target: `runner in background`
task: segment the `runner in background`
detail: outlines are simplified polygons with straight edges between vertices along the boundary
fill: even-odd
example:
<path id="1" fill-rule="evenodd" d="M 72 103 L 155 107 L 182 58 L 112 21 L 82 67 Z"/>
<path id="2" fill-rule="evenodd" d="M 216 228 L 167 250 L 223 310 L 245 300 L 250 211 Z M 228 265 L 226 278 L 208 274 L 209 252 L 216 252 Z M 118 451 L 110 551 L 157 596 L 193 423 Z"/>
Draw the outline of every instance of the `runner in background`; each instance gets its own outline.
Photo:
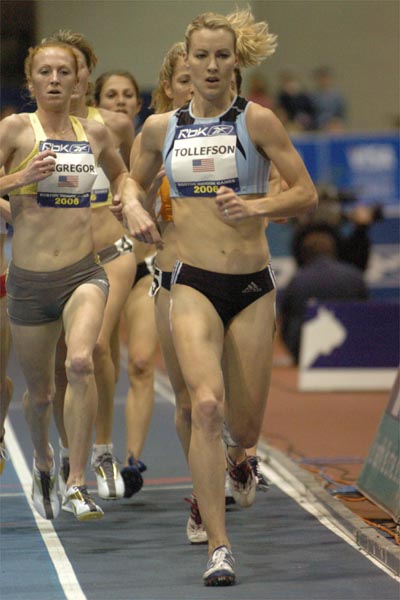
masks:
<path id="1" fill-rule="evenodd" d="M 8 456 L 7 454 L 4 437 L 5 433 L 4 426 L 13 392 L 13 386 L 12 381 L 7 375 L 7 368 L 11 344 L 11 335 L 9 322 L 6 307 L 6 288 L 5 283 L 6 279 L 7 261 L 5 251 L 5 247 L 7 236 L 7 229 L 6 224 L 11 222 L 11 215 L 9 202 L 0 197 L 0 476 L 2 473 Z"/>
<path id="2" fill-rule="evenodd" d="M 155 248 L 135 240 L 135 253 L 137 264 L 136 275 L 124 305 L 122 323 L 127 335 L 127 348 L 129 387 L 126 400 L 125 420 L 126 424 L 126 445 L 125 464 L 121 471 L 125 486 L 125 497 L 130 497 L 141 490 L 143 483 L 142 473 L 148 468 L 140 459 L 154 408 L 154 367 L 158 341 L 154 313 L 154 300 L 148 295 L 152 279 Z M 123 71 L 110 71 L 100 76 L 95 83 L 95 104 L 101 109 L 105 108 L 126 114 L 132 122 L 139 111 L 141 105 L 139 89 L 136 81 L 131 73 Z M 133 147 L 130 161 L 134 160 L 139 143 L 138 137 Z"/>

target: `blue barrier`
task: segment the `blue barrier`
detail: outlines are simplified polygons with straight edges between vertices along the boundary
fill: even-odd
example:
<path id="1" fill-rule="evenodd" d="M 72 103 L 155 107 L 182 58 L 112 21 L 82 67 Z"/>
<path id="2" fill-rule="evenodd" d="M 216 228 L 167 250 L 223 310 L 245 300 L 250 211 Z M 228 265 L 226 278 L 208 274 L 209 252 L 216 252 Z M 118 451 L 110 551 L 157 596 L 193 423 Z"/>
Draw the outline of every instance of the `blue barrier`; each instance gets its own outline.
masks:
<path id="1" fill-rule="evenodd" d="M 395 302 L 313 302 L 308 303 L 305 320 L 302 327 L 299 366 L 299 388 L 303 390 L 378 390 L 391 388 L 400 360 L 400 344 L 399 340 L 400 320 L 399 305 Z"/>

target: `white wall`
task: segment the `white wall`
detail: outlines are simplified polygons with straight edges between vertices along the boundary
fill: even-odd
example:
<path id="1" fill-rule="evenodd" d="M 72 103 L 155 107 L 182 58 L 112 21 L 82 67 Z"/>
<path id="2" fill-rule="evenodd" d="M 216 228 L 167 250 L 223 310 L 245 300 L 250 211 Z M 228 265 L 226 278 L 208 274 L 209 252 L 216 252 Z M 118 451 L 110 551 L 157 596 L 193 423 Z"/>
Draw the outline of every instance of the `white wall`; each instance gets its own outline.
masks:
<path id="1" fill-rule="evenodd" d="M 218 12 L 227 13 L 235 9 L 236 4 L 244 6 L 245 2 L 226 1 L 174 0 L 37 0 L 38 15 L 38 38 L 40 39 L 57 29 L 69 29 L 81 32 L 92 42 L 99 61 L 95 76 L 111 68 L 127 69 L 133 71 L 142 89 L 151 88 L 155 85 L 164 55 L 172 44 L 183 39 L 186 26 L 197 15 L 208 10 Z"/>
<path id="2" fill-rule="evenodd" d="M 399 4 L 397 0 L 257 0 L 250 3 L 256 16 L 269 22 L 271 31 L 279 35 L 279 45 L 276 55 L 264 63 L 262 69 L 274 89 L 277 82 L 277 71 L 289 65 L 295 67 L 307 86 L 311 84 L 310 71 L 321 63 L 335 66 L 338 82 L 349 100 L 351 124 L 354 129 L 387 129 L 399 112 Z M 100 62 L 94 75 L 111 68 L 123 68 L 133 71 L 143 89 L 151 89 L 155 84 L 163 55 L 172 43 L 183 38 L 186 26 L 197 14 L 209 10 L 226 14 L 237 6 L 244 6 L 246 2 L 226 0 L 205 1 L 193 0 L 37 0 L 38 40 L 59 28 L 80 31 L 92 41 Z"/>

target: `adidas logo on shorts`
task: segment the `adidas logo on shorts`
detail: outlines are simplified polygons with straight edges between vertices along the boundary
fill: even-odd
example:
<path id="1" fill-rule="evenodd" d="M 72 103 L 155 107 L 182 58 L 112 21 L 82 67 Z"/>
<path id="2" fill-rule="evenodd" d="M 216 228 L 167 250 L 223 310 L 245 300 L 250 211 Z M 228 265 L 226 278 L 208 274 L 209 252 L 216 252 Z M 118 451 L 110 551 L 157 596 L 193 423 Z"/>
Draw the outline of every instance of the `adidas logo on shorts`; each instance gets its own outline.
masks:
<path id="1" fill-rule="evenodd" d="M 258 286 L 254 281 L 250 282 L 246 288 L 242 290 L 242 292 L 243 294 L 248 293 L 257 293 L 262 292 L 262 288 Z"/>

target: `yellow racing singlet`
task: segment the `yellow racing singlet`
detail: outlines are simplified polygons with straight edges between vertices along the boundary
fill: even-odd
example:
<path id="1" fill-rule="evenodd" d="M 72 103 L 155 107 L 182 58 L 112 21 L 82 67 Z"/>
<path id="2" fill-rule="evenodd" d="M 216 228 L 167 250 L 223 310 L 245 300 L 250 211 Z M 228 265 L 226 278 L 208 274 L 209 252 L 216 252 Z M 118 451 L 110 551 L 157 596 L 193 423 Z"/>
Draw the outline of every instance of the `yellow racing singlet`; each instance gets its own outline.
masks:
<path id="1" fill-rule="evenodd" d="M 32 159 L 36 155 L 47 147 L 51 147 L 58 155 L 61 146 L 63 153 L 70 155 L 70 173 L 68 173 L 68 166 L 66 166 L 66 173 L 60 171 L 64 170 L 61 164 L 56 163 L 56 169 L 55 173 L 41 182 L 33 182 L 11 190 L 8 196 L 37 195 L 43 185 L 47 187 L 53 188 L 53 192 L 62 193 L 64 187 L 70 192 L 82 188 L 78 184 L 84 183 L 84 188 L 87 184 L 87 176 L 84 182 L 79 181 L 79 176 L 84 171 L 92 177 L 97 172 L 94 163 L 94 159 L 88 161 L 90 164 L 80 166 L 75 164 L 77 161 L 72 157 L 76 154 L 82 156 L 83 153 L 93 156 L 85 132 L 79 119 L 70 114 L 69 118 L 76 137 L 76 142 L 67 142 L 59 140 L 49 140 L 36 113 L 29 113 L 29 117 L 35 136 L 35 144 L 27 156 L 15 167 L 10 172 L 10 174 L 22 171 Z M 68 184 L 65 186 L 61 185 L 64 183 Z"/>
<path id="2" fill-rule="evenodd" d="M 97 167 L 98 175 L 93 187 L 91 197 L 91 208 L 97 208 L 103 206 L 107 206 L 112 204 L 112 195 L 110 191 L 110 185 L 109 181 L 101 167 Z M 87 119 L 94 120 L 104 125 L 105 123 L 100 111 L 94 107 L 88 107 L 88 112 Z"/>

